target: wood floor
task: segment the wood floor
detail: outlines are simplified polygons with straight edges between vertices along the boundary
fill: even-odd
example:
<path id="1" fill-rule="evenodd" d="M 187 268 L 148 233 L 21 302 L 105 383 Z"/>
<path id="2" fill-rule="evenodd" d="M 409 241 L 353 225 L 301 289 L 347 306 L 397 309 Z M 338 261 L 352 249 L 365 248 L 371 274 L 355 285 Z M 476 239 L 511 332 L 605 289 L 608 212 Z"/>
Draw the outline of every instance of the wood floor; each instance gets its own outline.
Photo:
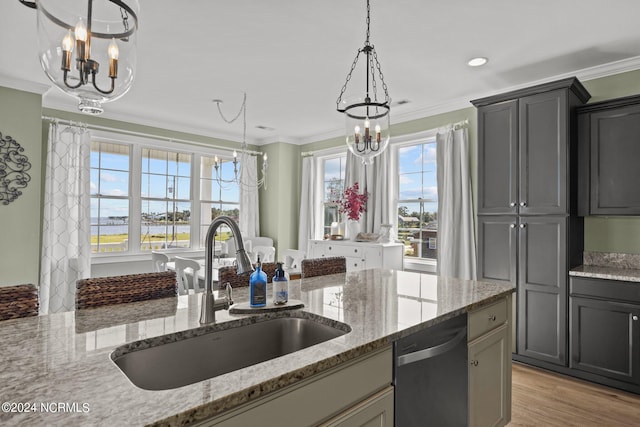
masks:
<path id="1" fill-rule="evenodd" d="M 640 426 L 640 395 L 629 393 L 523 365 L 514 362 L 512 384 L 512 420 L 509 427 L 524 426 L 608 426 Z"/>

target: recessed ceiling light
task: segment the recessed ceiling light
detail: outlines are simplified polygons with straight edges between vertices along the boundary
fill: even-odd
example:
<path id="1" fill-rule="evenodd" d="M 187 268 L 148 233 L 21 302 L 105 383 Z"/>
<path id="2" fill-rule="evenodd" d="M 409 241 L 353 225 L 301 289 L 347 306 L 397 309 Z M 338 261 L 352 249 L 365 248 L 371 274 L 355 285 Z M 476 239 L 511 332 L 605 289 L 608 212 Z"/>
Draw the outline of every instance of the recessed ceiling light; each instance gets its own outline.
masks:
<path id="1" fill-rule="evenodd" d="M 488 59 L 484 57 L 477 57 L 473 58 L 468 61 L 468 65 L 472 67 L 478 67 L 484 65 L 488 62 Z"/>

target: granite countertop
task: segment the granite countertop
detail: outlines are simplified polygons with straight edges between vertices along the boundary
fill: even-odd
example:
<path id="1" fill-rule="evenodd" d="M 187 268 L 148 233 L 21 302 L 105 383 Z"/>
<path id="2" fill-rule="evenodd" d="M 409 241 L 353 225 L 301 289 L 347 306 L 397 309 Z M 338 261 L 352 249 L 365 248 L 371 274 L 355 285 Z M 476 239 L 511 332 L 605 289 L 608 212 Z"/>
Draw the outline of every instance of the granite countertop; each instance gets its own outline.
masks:
<path id="1" fill-rule="evenodd" d="M 402 271 L 375 269 L 290 281 L 290 297 L 304 302 L 303 314 L 323 316 L 331 321 L 347 323 L 353 330 L 347 334 L 303 350 L 200 382 L 171 390 L 151 391 L 141 389 L 132 384 L 109 357 L 115 349 L 127 343 L 199 328 L 200 294 L 27 318 L 0 322 L 0 339 L 3 345 L 1 358 L 0 387 L 1 401 L 15 404 L 0 413 L 0 425 L 177 425 L 206 419 L 224 411 L 386 345 L 401 337 L 499 299 L 513 292 L 514 286 L 460 280 Z M 217 311 L 215 324 L 223 328 L 226 322 L 237 321 L 249 316 Z M 233 291 L 236 302 L 249 300 L 247 287 Z M 198 363 L 197 355 L 186 354 L 175 363 Z"/>
<path id="2" fill-rule="evenodd" d="M 614 280 L 636 282 L 640 282 L 640 255 L 636 254 L 597 252 L 584 252 L 583 257 L 585 264 L 572 269 L 569 274 L 573 276 Z"/>

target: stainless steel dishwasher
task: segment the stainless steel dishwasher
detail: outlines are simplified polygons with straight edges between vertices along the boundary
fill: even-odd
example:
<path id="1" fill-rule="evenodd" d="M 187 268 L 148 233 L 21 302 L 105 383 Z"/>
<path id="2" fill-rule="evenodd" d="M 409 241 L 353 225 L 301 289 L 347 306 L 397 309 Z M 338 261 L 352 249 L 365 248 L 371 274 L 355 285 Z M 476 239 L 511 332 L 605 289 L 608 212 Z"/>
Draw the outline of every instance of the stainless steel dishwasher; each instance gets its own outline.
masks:
<path id="1" fill-rule="evenodd" d="M 394 343 L 395 427 L 431 426 L 466 426 L 468 422 L 468 369 L 467 340 L 467 317 L 466 313 L 424 330 L 400 339 Z"/>

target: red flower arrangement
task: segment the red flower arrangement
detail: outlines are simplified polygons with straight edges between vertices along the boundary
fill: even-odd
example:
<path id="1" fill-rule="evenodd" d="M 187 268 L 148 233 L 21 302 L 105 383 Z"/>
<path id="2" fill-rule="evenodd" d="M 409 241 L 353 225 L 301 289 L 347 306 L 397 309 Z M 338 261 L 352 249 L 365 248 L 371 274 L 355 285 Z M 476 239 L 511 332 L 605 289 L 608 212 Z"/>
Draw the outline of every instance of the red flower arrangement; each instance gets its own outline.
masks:
<path id="1" fill-rule="evenodd" d="M 356 181 L 352 187 L 347 187 L 344 192 L 343 197 L 338 201 L 340 213 L 346 213 L 349 220 L 359 220 L 362 213 L 366 212 L 366 204 L 368 197 L 368 193 L 359 194 L 359 185 Z"/>

